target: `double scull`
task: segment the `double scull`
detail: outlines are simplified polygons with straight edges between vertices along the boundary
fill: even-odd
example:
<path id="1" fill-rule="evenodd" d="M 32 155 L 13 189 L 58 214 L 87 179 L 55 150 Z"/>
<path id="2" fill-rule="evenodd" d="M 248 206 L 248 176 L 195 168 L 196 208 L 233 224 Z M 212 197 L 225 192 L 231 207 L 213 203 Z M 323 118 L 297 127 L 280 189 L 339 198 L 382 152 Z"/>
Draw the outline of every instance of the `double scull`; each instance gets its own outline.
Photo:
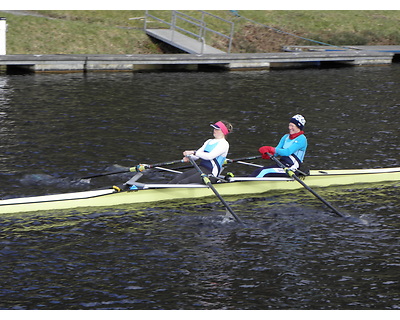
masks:
<path id="1" fill-rule="evenodd" d="M 48 211 L 72 209 L 87 207 L 110 207 L 133 204 L 185 199 L 194 199 L 211 197 L 215 194 L 207 185 L 197 184 L 184 185 L 180 184 L 152 184 L 135 183 L 136 190 L 118 192 L 113 188 L 106 189 L 49 195 L 0 200 L 0 214 L 39 211 L 44 210 Z M 307 185 L 313 188 L 318 187 L 340 186 L 364 183 L 377 183 L 395 181 L 400 181 L 400 166 L 395 168 L 340 170 L 311 170 L 309 175 L 304 178 Z M 213 184 L 221 196 L 242 196 L 259 194 L 277 190 L 295 190 L 303 187 L 292 178 L 264 178 L 242 177 L 231 177 L 229 181 Z"/>

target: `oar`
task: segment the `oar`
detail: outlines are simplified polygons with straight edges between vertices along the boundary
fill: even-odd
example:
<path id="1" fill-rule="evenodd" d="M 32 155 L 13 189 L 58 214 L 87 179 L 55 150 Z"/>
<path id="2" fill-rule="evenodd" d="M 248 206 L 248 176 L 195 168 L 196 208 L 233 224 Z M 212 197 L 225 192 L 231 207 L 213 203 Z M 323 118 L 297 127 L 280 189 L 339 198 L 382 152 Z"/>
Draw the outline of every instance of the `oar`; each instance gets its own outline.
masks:
<path id="1" fill-rule="evenodd" d="M 252 163 L 241 161 L 237 161 L 238 164 L 248 165 L 249 166 L 260 167 L 264 167 L 263 165 L 259 165 L 259 164 Z"/>
<path id="2" fill-rule="evenodd" d="M 226 165 L 230 163 L 241 163 L 242 160 L 251 160 L 259 158 L 261 158 L 261 155 L 257 155 L 253 156 L 245 157 L 233 159 L 226 159 L 224 163 L 222 164 Z M 174 169 L 180 170 L 181 169 L 187 169 L 193 167 L 192 165 L 186 165 L 174 168 Z M 257 166 L 259 165 L 254 165 Z"/>
<path id="3" fill-rule="evenodd" d="M 230 163 L 240 162 L 244 160 L 251 160 L 259 158 L 261 158 L 261 155 L 254 155 L 256 156 L 251 156 L 239 158 L 231 159 L 227 159 L 225 160 L 225 164 Z"/>
<path id="4" fill-rule="evenodd" d="M 167 165 L 172 165 L 174 164 L 183 162 L 182 158 L 181 160 L 177 160 L 159 163 L 153 164 L 140 164 L 136 166 L 123 170 L 111 172 L 97 174 L 84 177 L 80 178 L 83 179 L 87 179 L 112 175 L 121 173 L 134 172 L 140 172 L 144 170 Z"/>
<path id="5" fill-rule="evenodd" d="M 245 157 L 233 159 L 226 159 L 224 163 L 222 164 L 226 165 L 230 163 L 233 163 L 246 164 L 241 161 L 244 160 L 251 160 L 259 158 L 261 158 L 261 155 L 257 155 L 253 156 Z M 174 168 L 174 169 L 180 170 L 181 169 L 187 169 L 193 167 L 193 165 L 186 165 Z M 258 166 L 263 167 L 260 165 L 252 164 L 255 166 Z"/>
<path id="6" fill-rule="evenodd" d="M 237 161 L 238 164 L 241 164 L 250 166 L 259 167 L 259 168 L 264 167 L 263 165 L 259 165 L 259 164 L 252 163 L 241 161 Z M 309 174 L 310 173 L 306 173 L 298 169 L 296 171 L 302 175 L 304 176 L 308 176 Z"/>
<path id="7" fill-rule="evenodd" d="M 311 193 L 339 216 L 347 218 L 351 217 L 350 215 L 346 214 L 344 214 L 339 211 L 334 207 L 327 201 L 324 199 L 308 186 L 298 177 L 297 177 L 293 171 L 288 168 L 282 163 L 273 155 L 269 153 L 266 153 L 272 160 L 276 162 L 278 166 L 285 170 L 286 174 L 290 177 L 294 179 L 298 182 L 307 190 Z"/>
<path id="8" fill-rule="evenodd" d="M 238 222 L 244 225 L 240 218 L 236 215 L 230 206 L 226 202 L 212 184 L 209 178 L 201 169 L 196 163 L 194 159 L 190 156 L 188 156 L 189 160 L 199 173 L 204 183 L 205 184 L 210 188 L 211 188 L 215 195 L 216 195 L 226 208 L 236 220 Z"/>

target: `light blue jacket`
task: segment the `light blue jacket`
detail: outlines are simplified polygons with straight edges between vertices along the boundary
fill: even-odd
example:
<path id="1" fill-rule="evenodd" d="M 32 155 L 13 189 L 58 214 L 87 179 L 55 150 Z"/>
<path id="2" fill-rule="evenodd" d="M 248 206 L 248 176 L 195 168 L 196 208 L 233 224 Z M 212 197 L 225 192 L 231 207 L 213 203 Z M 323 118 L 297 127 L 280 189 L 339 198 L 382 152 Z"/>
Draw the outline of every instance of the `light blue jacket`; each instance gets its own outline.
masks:
<path id="1" fill-rule="evenodd" d="M 289 137 L 289 134 L 285 134 L 281 139 L 279 143 L 276 147 L 275 155 L 284 156 L 289 156 L 294 154 L 299 160 L 303 162 L 307 147 L 308 143 L 307 144 L 307 139 L 304 134 L 302 134 L 294 139 L 292 141 Z"/>

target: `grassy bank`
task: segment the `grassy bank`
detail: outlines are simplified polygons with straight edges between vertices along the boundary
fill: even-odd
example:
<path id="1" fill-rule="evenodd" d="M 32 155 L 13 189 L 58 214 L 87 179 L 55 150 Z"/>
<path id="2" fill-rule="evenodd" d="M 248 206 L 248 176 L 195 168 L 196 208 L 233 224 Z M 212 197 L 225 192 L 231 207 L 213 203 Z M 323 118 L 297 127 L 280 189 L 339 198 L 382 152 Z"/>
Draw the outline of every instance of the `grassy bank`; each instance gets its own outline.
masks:
<path id="1" fill-rule="evenodd" d="M 80 11 L 31 11 L 26 15 L 0 11 L 0 16 L 6 17 L 8 26 L 7 39 L 7 54 L 138 54 L 162 53 L 160 47 L 152 42 L 143 32 L 143 23 L 141 19 L 130 20 L 130 18 L 139 18 L 144 15 L 144 11 L 93 11 L 84 10 Z M 276 52 L 286 45 L 312 45 L 316 43 L 305 41 L 302 37 L 334 45 L 395 45 L 400 44 L 400 32 L 397 27 L 400 20 L 400 11 L 313 11 L 309 10 L 283 11 L 239 11 L 240 16 L 235 16 L 231 11 L 209 11 L 235 23 L 235 33 L 232 52 Z M 207 38 L 207 42 L 222 49 L 226 48 L 226 40 L 217 37 Z M 210 23 L 212 28 L 228 34 L 226 25 L 214 21 Z M 170 12 L 164 11 L 154 12 L 158 16 L 163 16 L 169 20 Z M 194 16 L 199 16 L 199 12 L 191 11 L 183 11 Z M 287 33 L 294 34 L 298 36 L 288 35 Z M 286 32 L 277 32 L 277 29 Z"/>

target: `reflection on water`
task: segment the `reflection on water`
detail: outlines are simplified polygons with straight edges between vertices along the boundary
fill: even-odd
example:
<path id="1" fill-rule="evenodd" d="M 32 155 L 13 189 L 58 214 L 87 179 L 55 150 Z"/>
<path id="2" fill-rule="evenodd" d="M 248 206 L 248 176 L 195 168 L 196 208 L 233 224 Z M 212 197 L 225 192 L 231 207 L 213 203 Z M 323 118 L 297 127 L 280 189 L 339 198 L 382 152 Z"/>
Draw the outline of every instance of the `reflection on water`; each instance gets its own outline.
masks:
<path id="1" fill-rule="evenodd" d="M 367 226 L 340 219 L 305 190 L 268 193 L 249 198 L 232 198 L 228 200 L 247 227 L 224 221 L 225 211 L 219 202 L 185 201 L 113 208 L 1 215 L 0 221 L 0 309 L 396 309 L 400 309 L 398 270 L 400 263 L 398 232 L 399 228 L 399 183 L 322 189 L 316 188 L 317 192 L 341 210 L 370 222 Z M 231 120 L 235 131 L 229 138 L 232 158 L 256 154 L 259 145 L 274 144 L 286 132 L 287 122 L 292 114 L 301 113 L 307 118 L 306 131 L 310 145 L 306 160 L 311 168 L 370 168 L 400 165 L 397 125 L 399 113 L 399 65 L 390 67 L 229 73 L 85 74 L 3 76 L 0 80 L 0 134 L 1 138 L 0 171 L 1 194 L 2 198 L 80 190 L 110 185 L 127 179 L 129 174 L 92 179 L 89 185 L 78 178 L 108 170 L 115 164 L 126 166 L 180 159 L 182 150 L 199 147 L 211 134 L 209 123 L 221 119 Z M 144 181 L 169 180 L 174 174 L 154 171 L 143 176 Z M 251 167 L 235 164 L 228 169 L 238 175 L 252 171 Z"/>

